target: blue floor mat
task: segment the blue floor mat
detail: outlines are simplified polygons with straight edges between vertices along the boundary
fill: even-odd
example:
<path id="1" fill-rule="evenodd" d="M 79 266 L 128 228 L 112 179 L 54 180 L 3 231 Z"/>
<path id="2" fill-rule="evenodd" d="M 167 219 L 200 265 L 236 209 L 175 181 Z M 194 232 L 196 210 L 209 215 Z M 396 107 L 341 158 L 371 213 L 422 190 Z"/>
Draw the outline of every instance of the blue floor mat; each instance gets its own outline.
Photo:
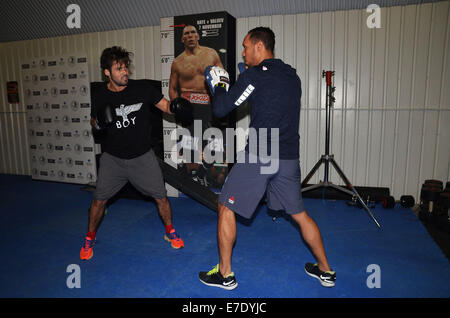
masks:
<path id="1" fill-rule="evenodd" d="M 305 263 L 315 261 L 302 238 L 299 229 L 291 219 L 281 214 L 274 221 L 265 205 L 261 205 L 251 220 L 237 219 L 237 239 L 233 254 L 233 267 L 239 286 L 233 292 L 203 285 L 198 278 L 198 271 L 209 270 L 219 262 L 216 236 L 217 214 L 189 198 L 170 198 L 175 228 L 185 241 L 185 249 L 174 250 L 163 240 L 164 228 L 158 216 L 156 206 L 152 202 L 124 199 L 120 199 L 110 206 L 98 231 L 93 259 L 81 262 L 79 253 L 87 229 L 88 209 L 93 194 L 82 190 L 80 185 L 38 181 L 24 176 L 0 175 L 0 224 L 2 261 L 0 265 L 0 298 L 98 298 L 368 298 L 448 298 L 450 294 L 450 269 L 449 262 L 412 211 L 398 206 L 390 211 L 378 205 L 372 211 L 383 228 L 379 230 L 364 210 L 347 206 L 344 201 L 326 201 L 318 199 L 304 199 L 305 207 L 320 228 L 330 264 L 338 274 L 335 288 L 324 288 L 314 279 L 306 275 L 303 268 Z M 80 288 L 69 288 L 67 282 L 74 272 L 66 270 L 73 264 L 80 269 Z"/>

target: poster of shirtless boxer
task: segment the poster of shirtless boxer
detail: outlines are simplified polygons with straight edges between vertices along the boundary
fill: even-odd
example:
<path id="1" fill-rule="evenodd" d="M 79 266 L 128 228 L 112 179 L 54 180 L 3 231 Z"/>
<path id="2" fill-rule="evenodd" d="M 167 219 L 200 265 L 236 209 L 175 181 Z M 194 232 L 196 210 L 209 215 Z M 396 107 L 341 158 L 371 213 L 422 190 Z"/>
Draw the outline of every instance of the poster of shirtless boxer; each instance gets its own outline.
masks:
<path id="1" fill-rule="evenodd" d="M 225 129 L 228 127 L 235 128 L 235 120 L 233 114 L 224 118 L 215 118 L 212 113 L 211 99 L 204 75 L 205 67 L 212 65 L 221 66 L 229 72 L 230 81 L 234 81 L 236 64 L 235 51 L 235 19 L 226 12 L 208 13 L 173 17 L 173 24 L 168 27 L 173 28 L 174 53 L 172 63 L 170 67 L 170 77 L 168 83 L 168 93 L 170 100 L 180 97 L 187 99 L 192 105 L 194 122 L 188 124 L 176 123 L 189 130 L 189 135 L 181 136 L 179 140 L 179 158 L 187 151 L 192 152 L 190 158 L 195 158 L 194 149 L 197 145 L 198 154 L 203 158 L 204 149 L 220 154 L 224 160 L 211 163 L 204 160 L 185 160 L 178 164 L 178 169 L 203 185 L 213 190 L 221 189 L 229 168 L 225 158 Z M 195 122 L 201 126 L 202 134 L 211 126 L 222 130 L 222 136 L 212 136 L 208 139 L 201 138 L 199 144 L 195 139 L 194 126 Z"/>

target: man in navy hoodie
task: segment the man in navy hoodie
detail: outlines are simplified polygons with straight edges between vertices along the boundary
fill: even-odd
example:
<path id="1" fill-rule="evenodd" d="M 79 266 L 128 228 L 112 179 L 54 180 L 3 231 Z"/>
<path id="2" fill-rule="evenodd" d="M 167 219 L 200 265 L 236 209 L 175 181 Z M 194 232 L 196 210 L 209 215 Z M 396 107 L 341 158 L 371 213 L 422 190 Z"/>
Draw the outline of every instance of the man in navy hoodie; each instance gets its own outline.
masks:
<path id="1" fill-rule="evenodd" d="M 271 29 L 264 27 L 259 27 L 249 31 L 243 41 L 243 55 L 245 66 L 235 84 L 229 89 L 228 73 L 220 67 L 208 67 L 205 71 L 205 76 L 213 97 L 213 112 L 216 117 L 223 117 L 236 108 L 248 101 L 251 107 L 251 116 L 249 140 L 245 150 L 237 154 L 237 160 L 230 172 L 219 196 L 218 230 L 219 264 L 208 272 L 199 272 L 200 281 L 207 285 L 232 290 L 238 285 L 234 274 L 231 269 L 232 250 L 236 239 L 236 226 L 235 213 L 250 219 L 262 197 L 266 194 L 268 208 L 275 210 L 283 210 L 293 218 L 299 226 L 303 237 L 317 260 L 316 264 L 306 263 L 305 270 L 307 274 L 317 279 L 325 287 L 335 286 L 336 273 L 331 269 L 327 259 L 319 228 L 313 219 L 306 212 L 302 203 L 299 157 L 299 122 L 300 114 L 301 82 L 294 69 L 280 60 L 274 58 L 275 35 Z"/>

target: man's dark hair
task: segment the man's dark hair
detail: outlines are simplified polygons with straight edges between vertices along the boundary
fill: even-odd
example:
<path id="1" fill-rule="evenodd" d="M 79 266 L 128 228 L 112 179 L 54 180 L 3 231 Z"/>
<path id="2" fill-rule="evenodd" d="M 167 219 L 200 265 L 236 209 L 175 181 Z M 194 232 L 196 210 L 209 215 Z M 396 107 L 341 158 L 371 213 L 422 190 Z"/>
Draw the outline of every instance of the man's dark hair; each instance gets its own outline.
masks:
<path id="1" fill-rule="evenodd" d="M 199 34 L 198 29 L 195 25 L 191 24 L 188 24 L 184 26 L 182 30 L 183 35 L 184 34 L 184 30 L 188 27 L 193 27 L 195 30 L 197 34 Z"/>
<path id="2" fill-rule="evenodd" d="M 273 53 L 274 52 L 275 42 L 275 35 L 273 31 L 270 28 L 266 27 L 256 27 L 248 32 L 249 38 L 252 42 L 253 43 L 257 43 L 255 42 L 260 41 L 264 44 L 265 48 Z"/>
<path id="3" fill-rule="evenodd" d="M 103 50 L 100 60 L 100 62 L 102 70 L 106 69 L 111 70 L 111 67 L 114 62 L 119 62 L 124 63 L 128 68 L 129 64 L 130 66 L 132 53 L 127 51 L 121 47 L 117 46 L 112 46 L 114 47 L 107 48 Z"/>

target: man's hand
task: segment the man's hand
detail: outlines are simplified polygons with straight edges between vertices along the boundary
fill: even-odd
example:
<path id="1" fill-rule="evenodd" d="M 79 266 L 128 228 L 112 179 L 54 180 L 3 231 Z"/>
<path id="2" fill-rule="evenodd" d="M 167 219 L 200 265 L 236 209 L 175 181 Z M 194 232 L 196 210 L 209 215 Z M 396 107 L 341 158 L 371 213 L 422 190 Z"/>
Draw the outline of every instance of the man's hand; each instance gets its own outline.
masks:
<path id="1" fill-rule="evenodd" d="M 227 72 L 227 71 L 220 67 L 216 66 L 208 66 L 205 70 L 204 75 L 212 96 L 213 94 L 213 97 L 215 93 L 215 89 L 217 86 L 224 87 L 226 91 L 228 91 L 229 85 L 229 76 Z"/>

